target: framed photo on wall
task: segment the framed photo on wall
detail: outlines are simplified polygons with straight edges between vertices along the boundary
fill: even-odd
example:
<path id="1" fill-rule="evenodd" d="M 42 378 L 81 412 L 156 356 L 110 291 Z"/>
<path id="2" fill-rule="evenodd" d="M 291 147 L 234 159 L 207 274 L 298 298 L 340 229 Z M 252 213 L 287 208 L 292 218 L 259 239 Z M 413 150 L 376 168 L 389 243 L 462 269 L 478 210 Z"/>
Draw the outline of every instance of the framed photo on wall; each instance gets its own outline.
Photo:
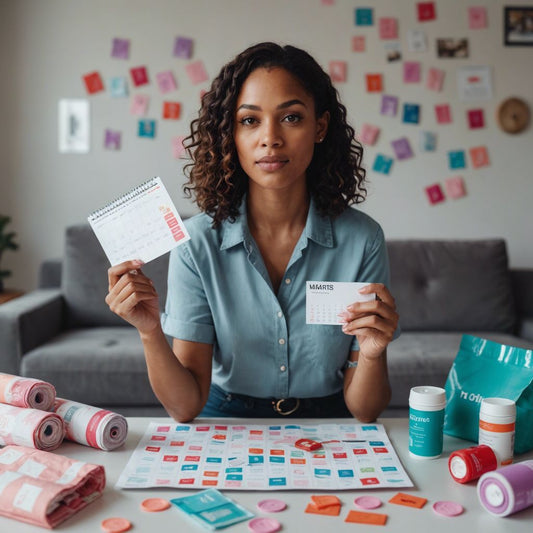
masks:
<path id="1" fill-rule="evenodd" d="M 533 4 L 530 6 L 510 6 L 504 7 L 504 45 L 509 46 L 533 46 Z"/>

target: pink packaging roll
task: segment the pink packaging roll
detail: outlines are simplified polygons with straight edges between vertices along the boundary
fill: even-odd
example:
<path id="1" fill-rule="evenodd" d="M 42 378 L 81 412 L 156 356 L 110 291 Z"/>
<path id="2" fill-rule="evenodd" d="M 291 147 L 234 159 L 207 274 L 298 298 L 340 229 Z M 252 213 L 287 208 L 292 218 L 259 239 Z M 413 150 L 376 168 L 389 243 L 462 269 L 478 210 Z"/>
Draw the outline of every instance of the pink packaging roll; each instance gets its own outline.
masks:
<path id="1" fill-rule="evenodd" d="M 21 446 L 7 446 L 0 450 L 0 478 L 2 482 L 2 489 L 0 493 L 0 515 L 49 529 L 53 528 L 101 496 L 105 486 L 105 471 L 103 467 L 74 460 L 60 455 Z"/>
<path id="2" fill-rule="evenodd" d="M 41 380 L 2 373 L 0 373 L 0 402 L 20 407 L 28 407 L 48 411 L 52 410 L 56 396 L 56 391 L 53 385 L 47 382 Z"/>
<path id="3" fill-rule="evenodd" d="M 65 435 L 65 427 L 62 419 L 57 414 L 30 408 L 23 408 L 4 404 L 0 404 L 0 445 L 3 446 L 13 444 L 49 451 L 54 450 L 59 447 L 63 440 Z"/>
<path id="4" fill-rule="evenodd" d="M 106 451 L 110 451 L 117 448 L 123 444 L 127 438 L 128 428 L 126 417 L 119 414 L 103 409 L 68 400 L 57 398 L 55 404 L 54 410 L 63 419 L 66 429 L 66 438 L 78 443 Z"/>

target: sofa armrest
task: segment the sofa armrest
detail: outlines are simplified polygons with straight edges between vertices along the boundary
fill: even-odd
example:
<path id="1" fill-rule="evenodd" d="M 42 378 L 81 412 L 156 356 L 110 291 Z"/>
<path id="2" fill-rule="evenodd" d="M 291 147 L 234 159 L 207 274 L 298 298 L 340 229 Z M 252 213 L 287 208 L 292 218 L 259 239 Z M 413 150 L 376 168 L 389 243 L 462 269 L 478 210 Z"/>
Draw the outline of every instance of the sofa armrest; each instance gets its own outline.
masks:
<path id="1" fill-rule="evenodd" d="M 0 306 L 0 372 L 19 375 L 21 359 L 25 353 L 47 341 L 58 334 L 63 328 L 63 314 L 64 304 L 60 289 L 38 289 L 6 303 Z"/>

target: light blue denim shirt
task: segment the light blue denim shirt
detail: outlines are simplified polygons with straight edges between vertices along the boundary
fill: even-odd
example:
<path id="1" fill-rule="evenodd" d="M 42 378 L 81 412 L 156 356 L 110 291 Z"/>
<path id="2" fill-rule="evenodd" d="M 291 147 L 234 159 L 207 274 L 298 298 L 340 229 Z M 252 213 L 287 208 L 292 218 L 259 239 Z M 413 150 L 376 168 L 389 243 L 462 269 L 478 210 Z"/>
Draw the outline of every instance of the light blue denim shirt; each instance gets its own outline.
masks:
<path id="1" fill-rule="evenodd" d="M 320 217 L 312 201 L 305 228 L 293 252 L 279 290 L 275 293 L 261 255 L 248 227 L 244 200 L 238 217 L 234 223 L 226 221 L 217 229 L 211 228 L 211 218 L 204 214 L 197 215 L 185 221 L 191 240 L 173 250 L 170 256 L 166 309 L 162 316 L 163 330 L 170 336 L 184 340 L 213 344 L 213 366 L 212 381 L 226 391 L 264 398 L 315 397 L 330 395 L 342 389 L 343 381 L 342 368 L 351 351 L 359 348 L 355 337 L 344 334 L 340 326 L 306 325 L 306 281 L 349 281 L 389 283 L 389 266 L 384 236 L 380 225 L 367 215 L 351 207 L 335 219 Z"/>

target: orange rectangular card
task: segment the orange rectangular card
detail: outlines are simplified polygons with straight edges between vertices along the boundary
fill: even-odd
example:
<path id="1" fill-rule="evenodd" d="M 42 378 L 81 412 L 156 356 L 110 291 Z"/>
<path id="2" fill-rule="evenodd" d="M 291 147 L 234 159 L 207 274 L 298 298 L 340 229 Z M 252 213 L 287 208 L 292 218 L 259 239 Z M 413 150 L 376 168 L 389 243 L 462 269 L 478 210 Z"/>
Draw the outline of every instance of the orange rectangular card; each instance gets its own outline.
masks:
<path id="1" fill-rule="evenodd" d="M 373 525 L 385 525 L 388 517 L 386 514 L 374 513 L 351 510 L 347 516 L 345 522 L 357 523 Z"/>
<path id="2" fill-rule="evenodd" d="M 331 506 L 340 505 L 340 501 L 338 497 L 333 495 L 312 495 L 311 499 L 316 508 L 321 509 Z"/>
<path id="3" fill-rule="evenodd" d="M 395 496 L 388 501 L 391 503 L 416 508 L 422 508 L 427 503 L 427 499 L 400 492 L 395 495 Z"/>
<path id="4" fill-rule="evenodd" d="M 309 503 L 304 511 L 307 513 L 317 514 L 331 516 L 337 516 L 340 514 L 341 504 L 327 506 L 321 509 L 317 508 L 313 503 Z"/>

